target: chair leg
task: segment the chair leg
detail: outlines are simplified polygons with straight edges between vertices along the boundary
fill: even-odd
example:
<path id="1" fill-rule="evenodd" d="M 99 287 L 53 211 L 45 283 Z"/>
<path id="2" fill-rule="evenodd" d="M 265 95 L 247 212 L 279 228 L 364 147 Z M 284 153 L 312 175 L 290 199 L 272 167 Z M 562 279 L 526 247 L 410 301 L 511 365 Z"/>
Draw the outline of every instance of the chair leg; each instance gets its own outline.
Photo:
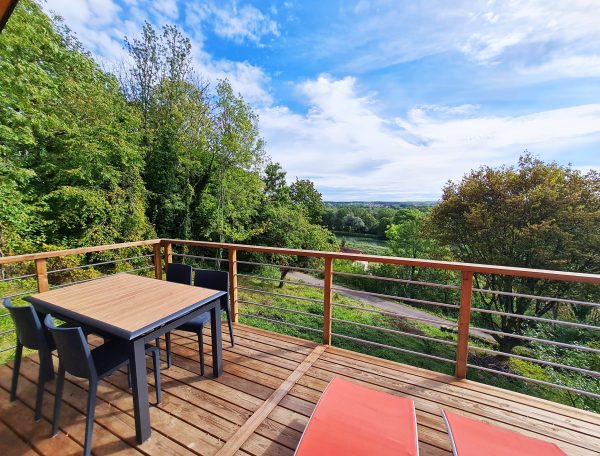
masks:
<path id="1" fill-rule="evenodd" d="M 40 421 L 42 412 L 44 389 L 44 385 L 46 380 L 47 374 L 46 376 L 47 368 L 46 363 L 41 353 L 40 354 L 40 363 L 38 371 L 38 378 L 36 394 L 35 414 L 34 417 L 35 421 Z"/>
<path id="2" fill-rule="evenodd" d="M 167 360 L 167 368 L 171 367 L 172 360 L 171 347 L 171 335 L 168 331 L 165 335 L 166 344 Z"/>
<path id="3" fill-rule="evenodd" d="M 203 337 L 202 330 L 197 334 L 199 345 L 200 366 L 200 375 L 204 377 L 204 358 L 203 341 Z"/>
<path id="4" fill-rule="evenodd" d="M 17 344 L 15 353 L 15 357 L 12 376 L 10 396 L 10 401 L 12 402 L 16 400 L 17 387 L 22 355 L 22 351 L 23 347 L 20 342 L 17 341 Z"/>
<path id="5" fill-rule="evenodd" d="M 158 350 L 153 351 L 154 375 L 156 392 L 156 401 L 159 405 L 161 401 L 161 389 L 160 366 L 160 354 Z"/>
<path id="6" fill-rule="evenodd" d="M 132 381 L 131 372 L 130 364 L 128 362 L 127 366 L 127 370 L 128 384 L 128 389 L 131 389 L 132 385 Z"/>
<path id="7" fill-rule="evenodd" d="M 232 322 L 229 305 L 228 305 L 224 307 L 224 311 L 225 310 L 228 323 L 229 331 L 230 335 L 231 345 L 233 348 L 234 344 L 234 336 Z"/>
<path id="8" fill-rule="evenodd" d="M 93 429 L 95 410 L 97 390 L 97 382 L 90 380 L 89 386 L 87 407 L 86 428 L 84 450 L 84 456 L 89 456 L 91 453 L 91 449 Z"/>
<path id="9" fill-rule="evenodd" d="M 53 417 L 52 430 L 52 436 L 56 435 L 58 433 L 61 407 L 63 391 L 65 372 L 64 368 L 61 363 L 59 363 L 58 376 L 56 385 L 55 398 Z"/>

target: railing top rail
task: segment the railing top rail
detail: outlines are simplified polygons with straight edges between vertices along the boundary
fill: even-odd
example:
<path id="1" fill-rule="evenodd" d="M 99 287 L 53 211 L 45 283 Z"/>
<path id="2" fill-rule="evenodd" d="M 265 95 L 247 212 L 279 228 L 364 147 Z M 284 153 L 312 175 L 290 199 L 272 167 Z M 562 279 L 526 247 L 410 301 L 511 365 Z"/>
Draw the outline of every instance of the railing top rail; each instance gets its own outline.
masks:
<path id="1" fill-rule="evenodd" d="M 553 280 L 558 280 L 585 283 L 600 284 L 600 274 L 592 274 L 550 270 L 532 269 L 515 267 L 443 261 L 348 253 L 284 248 L 215 242 L 172 239 L 155 239 L 61 250 L 4 257 L 0 257 L 0 265 L 52 258 L 133 247 L 150 246 L 163 243 L 211 248 L 237 249 L 243 251 L 272 254 L 301 256 L 317 258 L 375 262 L 400 265 L 441 269 L 475 273 L 508 275 Z"/>
<path id="2" fill-rule="evenodd" d="M 44 259 L 62 257 L 69 255 L 73 255 L 89 253 L 126 248 L 144 246 L 149 246 L 158 244 L 162 241 L 159 239 L 136 241 L 121 243 L 69 249 L 44 252 L 40 252 L 29 254 L 18 255 L 12 256 L 0 257 L 0 265 L 7 264 Z"/>
<path id="3" fill-rule="evenodd" d="M 433 260 L 406 258 L 348 253 L 295 249 L 215 242 L 169 239 L 162 239 L 163 243 L 212 248 L 233 248 L 243 251 L 262 253 L 336 259 L 356 261 L 363 261 L 431 268 L 477 273 L 506 275 L 554 280 L 568 281 L 584 283 L 600 284 L 600 274 L 577 273 L 573 272 L 524 268 L 516 267 L 467 263 Z"/>

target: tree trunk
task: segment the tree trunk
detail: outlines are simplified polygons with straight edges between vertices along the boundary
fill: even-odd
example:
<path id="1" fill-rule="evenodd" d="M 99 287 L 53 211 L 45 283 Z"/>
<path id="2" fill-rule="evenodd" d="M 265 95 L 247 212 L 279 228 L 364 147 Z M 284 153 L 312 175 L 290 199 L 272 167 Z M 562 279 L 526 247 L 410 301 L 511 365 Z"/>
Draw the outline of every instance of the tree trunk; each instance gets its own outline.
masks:
<path id="1" fill-rule="evenodd" d="M 283 288 L 284 284 L 283 279 L 284 281 L 287 275 L 291 270 L 286 268 L 281 268 L 280 277 L 280 281 L 278 287 L 279 288 Z"/>

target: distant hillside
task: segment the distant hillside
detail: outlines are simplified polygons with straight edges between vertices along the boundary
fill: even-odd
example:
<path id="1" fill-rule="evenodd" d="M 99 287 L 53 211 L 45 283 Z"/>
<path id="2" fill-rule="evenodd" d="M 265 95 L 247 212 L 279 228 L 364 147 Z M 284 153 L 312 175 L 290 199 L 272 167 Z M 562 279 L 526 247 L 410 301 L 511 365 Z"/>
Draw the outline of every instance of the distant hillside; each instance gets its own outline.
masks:
<path id="1" fill-rule="evenodd" d="M 326 205 L 338 207 L 343 206 L 366 207 L 370 208 L 379 207 L 399 208 L 422 207 L 432 207 L 436 205 L 438 201 L 404 201 L 394 202 L 372 201 L 373 202 L 357 201 L 342 202 L 332 201 L 326 201 L 325 203 Z"/>

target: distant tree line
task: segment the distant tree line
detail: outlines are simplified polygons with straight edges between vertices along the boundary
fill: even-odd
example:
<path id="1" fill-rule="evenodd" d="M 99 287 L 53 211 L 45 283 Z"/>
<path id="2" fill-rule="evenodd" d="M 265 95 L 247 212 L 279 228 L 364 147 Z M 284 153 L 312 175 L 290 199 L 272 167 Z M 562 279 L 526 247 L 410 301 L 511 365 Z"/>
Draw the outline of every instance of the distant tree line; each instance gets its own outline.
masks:
<path id="1" fill-rule="evenodd" d="M 382 239 L 386 239 L 386 231 L 390 225 L 401 223 L 407 218 L 412 218 L 412 214 L 417 213 L 426 213 L 430 210 L 430 206 L 425 204 L 416 206 L 387 206 L 369 203 L 326 203 L 323 215 L 323 223 L 329 230 L 357 234 L 367 234 L 377 236 Z M 390 204 L 399 205 L 399 203 L 388 203 Z"/>

